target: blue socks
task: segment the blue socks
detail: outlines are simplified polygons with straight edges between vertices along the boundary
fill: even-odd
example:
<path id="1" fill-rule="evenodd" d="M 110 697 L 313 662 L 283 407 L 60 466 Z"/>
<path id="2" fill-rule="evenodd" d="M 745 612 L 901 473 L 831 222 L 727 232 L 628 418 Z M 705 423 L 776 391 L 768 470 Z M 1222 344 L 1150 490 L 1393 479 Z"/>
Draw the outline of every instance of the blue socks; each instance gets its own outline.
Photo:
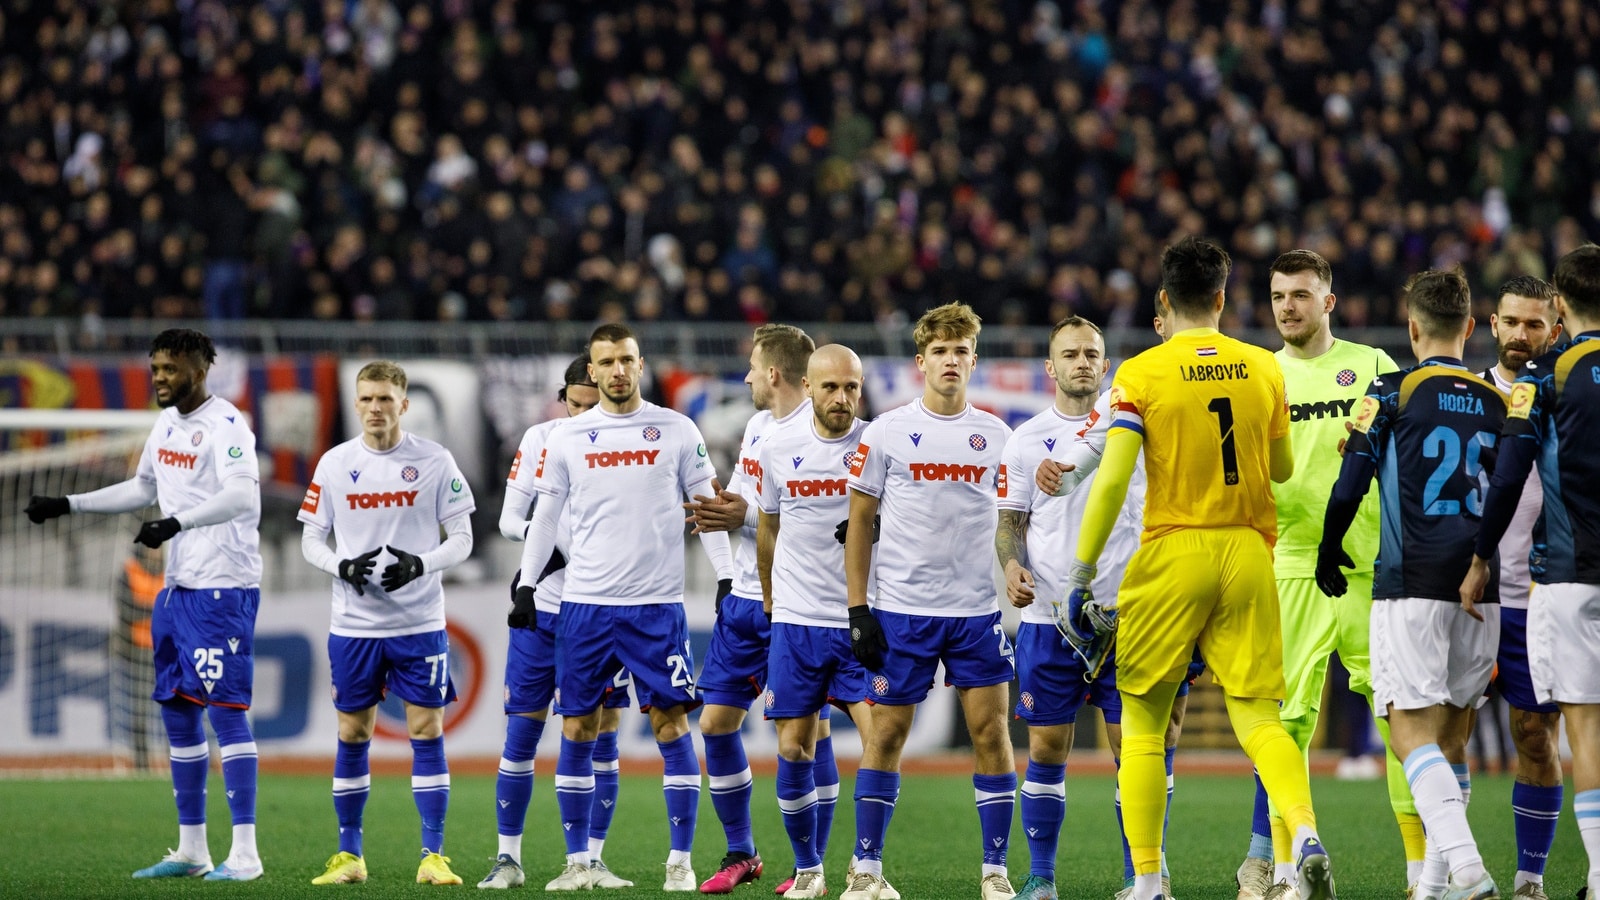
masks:
<path id="1" fill-rule="evenodd" d="M 596 741 L 576 742 L 562 736 L 555 777 L 556 797 L 568 855 L 587 854 L 591 812 L 595 790 L 595 780 L 593 772 L 593 756 Z"/>
<path id="2" fill-rule="evenodd" d="M 1021 818 L 1030 853 L 1030 874 L 1054 882 L 1055 878 L 1055 865 L 1066 804 L 1065 776 L 1066 764 L 1053 765 L 1041 763 L 1030 759 L 1021 789 Z"/>
<path id="3" fill-rule="evenodd" d="M 1005 867 L 1017 789 L 1017 780 L 1014 771 L 998 775 L 973 775 L 975 799 L 983 841 L 983 861 L 985 866 Z"/>
<path id="4" fill-rule="evenodd" d="M 777 772 L 777 797 L 785 828 L 792 846 L 796 870 L 815 870 L 821 867 L 823 849 L 820 845 L 818 816 L 819 798 L 814 776 L 815 762 L 791 762 L 779 757 Z"/>
<path id="5" fill-rule="evenodd" d="M 1264 860 L 1270 863 L 1275 862 L 1271 830 L 1269 801 L 1263 784 L 1257 773 L 1254 778 L 1255 784 L 1255 795 L 1252 817 L 1250 846 L 1247 854 L 1249 858 Z"/>
<path id="6" fill-rule="evenodd" d="M 258 772 L 258 754 L 245 711 L 241 709 L 214 705 L 209 708 L 209 715 L 219 743 L 222 772 L 232 823 L 236 825 L 255 825 Z"/>
<path id="7" fill-rule="evenodd" d="M 450 780 L 444 750 L 443 736 L 432 739 L 411 739 L 413 753 L 412 786 L 415 803 L 421 819 L 421 837 L 424 854 L 442 853 L 444 827 L 449 798 Z"/>
<path id="8" fill-rule="evenodd" d="M 724 828 L 729 852 L 754 853 L 750 808 L 753 786 L 752 775 L 742 743 L 742 735 L 736 731 L 728 734 L 703 735 L 706 755 L 706 767 L 713 806 Z"/>
<path id="9" fill-rule="evenodd" d="M 672 742 L 658 744 L 664 765 L 663 786 L 669 823 L 671 851 L 690 852 L 692 848 L 700 795 L 700 769 L 691 734 L 685 734 Z M 746 827 L 748 830 L 748 786 L 745 804 Z M 742 747 L 738 756 L 743 759 Z"/>
<path id="10" fill-rule="evenodd" d="M 522 835 L 525 825 L 526 813 L 532 797 L 536 750 L 545 726 L 545 721 L 521 715 L 509 715 L 507 719 L 505 742 L 496 780 L 496 809 L 498 834 L 505 836 Z"/>
<path id="11" fill-rule="evenodd" d="M 1542 876 L 1555 836 L 1564 798 L 1562 785 L 1542 787 L 1519 783 L 1513 784 L 1511 800 L 1513 810 L 1515 837 L 1518 853 L 1517 871 Z"/>
<path id="12" fill-rule="evenodd" d="M 209 752 L 203 728 L 203 708 L 187 701 L 175 700 L 160 704 L 170 746 L 169 758 L 179 825 L 203 825 L 206 820 L 206 784 L 209 761 Z"/>
<path id="13" fill-rule="evenodd" d="M 840 780 L 831 735 L 817 739 L 814 755 L 814 781 L 818 796 L 816 834 L 816 846 L 819 857 L 824 855 L 828 846 L 840 787 Z"/>
<path id="14" fill-rule="evenodd" d="M 857 842 L 855 855 L 858 860 L 880 862 L 889 823 L 892 818 L 900 786 L 900 773 L 882 770 L 860 769 L 857 773 L 854 796 L 857 816 Z M 864 869 L 858 866 L 858 871 L 872 871 L 871 867 Z"/>
<path id="15" fill-rule="evenodd" d="M 370 774 L 368 758 L 369 742 L 349 743 L 340 740 L 337 747 L 333 779 L 333 803 L 339 825 L 339 850 L 359 857 L 363 855 L 363 814 L 370 790 Z"/>
<path id="16" fill-rule="evenodd" d="M 607 836 L 614 814 L 619 792 L 619 756 L 617 731 L 598 733 L 593 752 L 594 793 L 589 830 L 590 844 L 592 849 L 597 841 L 603 843 Z"/>

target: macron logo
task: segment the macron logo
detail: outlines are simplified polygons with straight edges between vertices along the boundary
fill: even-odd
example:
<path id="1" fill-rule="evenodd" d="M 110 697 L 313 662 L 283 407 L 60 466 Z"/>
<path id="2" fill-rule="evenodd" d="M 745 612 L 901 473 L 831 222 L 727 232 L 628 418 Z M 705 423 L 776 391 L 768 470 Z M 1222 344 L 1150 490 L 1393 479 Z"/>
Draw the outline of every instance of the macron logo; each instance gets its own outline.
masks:
<path id="1" fill-rule="evenodd" d="M 908 465 L 914 481 L 944 481 L 974 483 L 981 483 L 989 467 L 964 464 L 929 463 L 912 463 Z"/>
<path id="2" fill-rule="evenodd" d="M 623 466 L 648 465 L 655 465 L 660 449 L 641 450 L 606 451 L 584 454 L 589 468 Z"/>
<path id="3" fill-rule="evenodd" d="M 365 509 L 399 507 L 413 507 L 419 491 L 395 491 L 351 494 L 347 495 L 350 509 Z"/>
<path id="4" fill-rule="evenodd" d="M 179 468 L 194 470 L 197 460 L 197 455 L 193 453 L 178 452 L 165 449 L 158 449 L 158 461 L 163 464 Z"/>

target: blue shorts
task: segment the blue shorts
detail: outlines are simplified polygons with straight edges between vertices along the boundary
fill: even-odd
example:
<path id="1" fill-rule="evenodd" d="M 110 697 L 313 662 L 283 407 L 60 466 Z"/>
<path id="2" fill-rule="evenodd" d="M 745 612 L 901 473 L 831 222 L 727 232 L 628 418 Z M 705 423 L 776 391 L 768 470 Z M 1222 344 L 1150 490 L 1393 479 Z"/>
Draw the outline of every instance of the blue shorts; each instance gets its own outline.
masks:
<path id="1" fill-rule="evenodd" d="M 1537 701 L 1530 674 L 1527 639 L 1527 610 L 1511 608 L 1501 605 L 1501 629 L 1497 657 L 1497 672 L 1493 683 L 1508 704 L 1516 709 L 1543 714 L 1560 712 L 1558 704 L 1542 704 Z"/>
<path id="2" fill-rule="evenodd" d="M 1062 636 L 1053 624 L 1022 622 L 1015 639 L 1020 696 L 1015 715 L 1032 726 L 1054 726 L 1074 723 L 1081 707 L 1087 702 L 1100 709 L 1107 724 L 1120 724 L 1122 705 L 1116 686 L 1114 653 L 1108 657 L 1094 681 L 1084 682 L 1085 666 L 1062 642 Z"/>
<path id="3" fill-rule="evenodd" d="M 941 617 L 880 611 L 874 613 L 889 645 L 883 653 L 883 670 L 870 673 L 868 701 L 886 705 L 914 705 L 923 701 L 931 690 L 937 665 L 943 662 L 946 684 L 959 688 L 982 687 L 1008 683 L 1015 678 L 1014 650 L 1002 626 L 999 612 L 971 617 Z"/>
<path id="4" fill-rule="evenodd" d="M 259 588 L 190 589 L 166 586 L 158 595 L 150 618 L 155 677 L 152 699 L 162 703 L 179 696 L 199 704 L 249 709 L 252 698 L 253 672 L 253 635 L 260 598 Z"/>
<path id="5" fill-rule="evenodd" d="M 442 630 L 385 638 L 367 638 L 330 635 L 328 643 L 335 708 L 342 712 L 355 712 L 371 708 L 381 702 L 390 690 L 410 705 L 428 708 L 441 708 L 458 698 L 449 672 L 448 635 Z"/>
<path id="6" fill-rule="evenodd" d="M 695 690 L 693 657 L 682 603 L 664 603 L 635 606 L 618 606 L 564 602 L 556 627 L 557 690 L 554 710 L 562 716 L 586 716 L 600 707 L 620 669 L 631 672 L 640 711 L 681 706 L 689 711 L 701 705 Z"/>
<path id="7" fill-rule="evenodd" d="M 764 696 L 765 716 L 769 719 L 801 718 L 817 713 L 830 703 L 844 709 L 867 698 L 867 673 L 852 653 L 848 628 L 824 627 L 779 623 L 772 626 L 771 647 L 767 686 Z"/>
<path id="8" fill-rule="evenodd" d="M 508 714 L 540 712 L 548 709 L 556 689 L 555 630 L 559 614 L 536 612 L 534 629 L 511 628 L 504 688 L 504 711 Z M 628 690 L 632 681 L 624 668 L 614 676 L 603 704 L 606 708 L 628 708 L 630 701 Z"/>
<path id="9" fill-rule="evenodd" d="M 763 611 L 763 602 L 731 594 L 723 599 L 720 614 L 715 622 L 703 669 L 698 680 L 701 699 L 706 703 L 748 709 L 765 687 L 768 675 L 768 657 L 773 625 Z"/>

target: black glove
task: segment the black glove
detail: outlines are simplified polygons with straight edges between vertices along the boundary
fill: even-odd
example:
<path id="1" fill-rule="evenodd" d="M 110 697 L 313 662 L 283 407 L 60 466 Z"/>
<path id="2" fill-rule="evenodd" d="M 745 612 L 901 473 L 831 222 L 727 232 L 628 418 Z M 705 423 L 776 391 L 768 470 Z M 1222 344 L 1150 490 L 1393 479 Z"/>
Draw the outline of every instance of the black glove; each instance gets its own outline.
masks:
<path id="1" fill-rule="evenodd" d="M 851 649 L 854 656 L 869 671 L 879 671 L 882 667 L 882 653 L 889 646 L 886 638 L 872 612 L 867 605 L 849 607 Z"/>
<path id="2" fill-rule="evenodd" d="M 25 513 L 33 523 L 40 524 L 54 518 L 70 514 L 70 503 L 66 497 L 54 497 L 34 495 L 30 499 L 25 509 Z"/>
<path id="3" fill-rule="evenodd" d="M 396 561 L 385 568 L 382 580 L 382 586 L 387 593 L 393 593 L 423 575 L 424 567 L 419 557 L 400 549 L 386 545 L 387 550 L 396 557 Z"/>
<path id="4" fill-rule="evenodd" d="M 1355 563 L 1340 545 L 1319 545 L 1315 573 L 1316 582 L 1321 592 L 1330 597 L 1339 597 L 1345 595 L 1347 588 L 1347 579 L 1341 568 L 1355 568 Z"/>
<path id="5" fill-rule="evenodd" d="M 375 558 L 381 552 L 381 548 L 353 558 L 342 560 L 338 567 L 338 577 L 355 588 L 358 594 L 364 596 L 368 577 L 375 567 Z"/>
<path id="6" fill-rule="evenodd" d="M 156 549 L 177 534 L 181 529 L 181 525 L 174 516 L 144 523 L 135 539 L 135 543 L 142 544 L 152 549 Z"/>
<path id="7" fill-rule="evenodd" d="M 849 518 L 839 523 L 835 531 L 835 537 L 837 542 L 842 545 L 846 543 L 849 524 Z M 880 534 L 881 515 L 875 515 L 873 522 L 873 544 L 878 543 Z"/>
<path id="8" fill-rule="evenodd" d="M 507 618 L 507 623 L 510 628 L 534 629 L 536 623 L 535 589 L 531 586 L 523 585 L 516 588 L 514 593 L 512 609 Z"/>
<path id="9" fill-rule="evenodd" d="M 723 600 L 731 593 L 732 587 L 732 579 L 719 579 L 717 587 L 714 605 L 714 611 L 716 615 L 720 617 Z"/>

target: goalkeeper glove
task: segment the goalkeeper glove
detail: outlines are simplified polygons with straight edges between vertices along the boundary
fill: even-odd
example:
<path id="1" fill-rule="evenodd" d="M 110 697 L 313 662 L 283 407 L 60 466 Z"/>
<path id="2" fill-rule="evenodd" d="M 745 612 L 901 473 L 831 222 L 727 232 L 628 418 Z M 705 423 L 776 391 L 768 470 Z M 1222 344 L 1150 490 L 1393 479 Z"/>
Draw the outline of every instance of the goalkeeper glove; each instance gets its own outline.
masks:
<path id="1" fill-rule="evenodd" d="M 54 518 L 67 515 L 71 512 L 69 500 L 65 497 L 53 497 L 36 495 L 31 497 L 24 511 L 30 520 L 37 525 Z"/>
<path id="2" fill-rule="evenodd" d="M 419 557 L 403 550 L 386 545 L 387 550 L 396 557 L 396 561 L 385 568 L 381 585 L 385 591 L 392 594 L 421 576 L 424 570 L 423 564 Z"/>
<path id="3" fill-rule="evenodd" d="M 1063 643 L 1085 666 L 1085 681 L 1093 680 L 1109 655 L 1115 635 L 1117 613 L 1115 608 L 1108 608 L 1094 599 L 1090 585 L 1096 574 L 1096 566 L 1075 562 L 1069 571 L 1069 589 L 1064 602 L 1055 606 L 1055 624 L 1063 639 Z"/>
<path id="4" fill-rule="evenodd" d="M 850 635 L 852 654 L 869 671 L 880 671 L 883 665 L 882 652 L 888 648 L 888 641 L 868 605 L 849 607 Z"/>
<path id="5" fill-rule="evenodd" d="M 517 628 L 532 629 L 536 626 L 537 614 L 535 603 L 535 588 L 527 585 L 521 585 L 515 589 L 512 609 L 507 618 L 507 623 L 510 628 Z"/>
<path id="6" fill-rule="evenodd" d="M 839 523 L 836 527 L 835 534 L 836 541 L 842 545 L 846 543 L 848 533 L 849 519 L 847 518 Z M 881 516 L 875 514 L 873 522 L 872 540 L 875 545 L 879 540 L 881 527 Z"/>
<path id="7" fill-rule="evenodd" d="M 346 559 L 340 562 L 338 568 L 338 577 L 353 586 L 359 595 L 364 596 L 368 577 L 375 567 L 375 559 L 382 549 L 374 549 L 367 553 L 350 559 Z"/>
<path id="8" fill-rule="evenodd" d="M 144 523 L 141 527 L 135 539 L 135 543 L 142 544 L 152 549 L 156 549 L 174 536 L 180 531 L 182 526 L 174 516 Z"/>
<path id="9" fill-rule="evenodd" d="M 1346 551 L 1337 544 L 1332 545 L 1326 544 L 1319 545 L 1315 573 L 1315 580 L 1320 590 L 1329 597 L 1342 597 L 1346 592 L 1349 583 L 1341 568 L 1354 568 L 1355 564 Z"/>

